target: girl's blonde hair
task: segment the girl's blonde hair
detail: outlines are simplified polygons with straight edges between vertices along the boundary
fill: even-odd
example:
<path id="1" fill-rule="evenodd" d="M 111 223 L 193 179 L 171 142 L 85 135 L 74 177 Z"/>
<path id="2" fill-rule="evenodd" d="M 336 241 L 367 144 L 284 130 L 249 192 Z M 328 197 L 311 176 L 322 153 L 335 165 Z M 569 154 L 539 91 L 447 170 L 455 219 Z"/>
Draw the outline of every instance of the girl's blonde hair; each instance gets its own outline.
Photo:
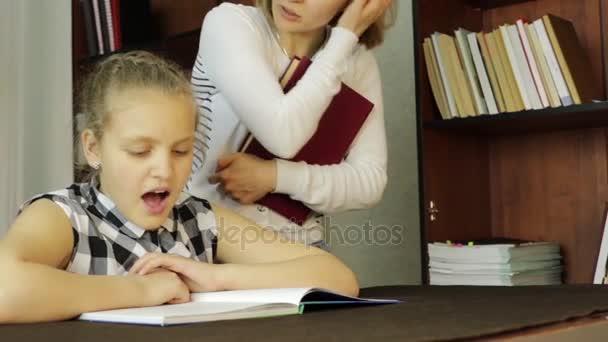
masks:
<path id="1" fill-rule="evenodd" d="M 384 35 L 386 30 L 393 25 L 396 19 L 397 7 L 397 1 L 393 1 L 391 5 L 379 19 L 371 25 L 368 28 L 359 38 L 359 42 L 364 45 L 369 49 L 379 46 L 384 40 Z M 271 25 L 275 29 L 272 11 L 272 0 L 256 0 L 256 6 L 261 9 L 271 24 Z M 342 13 L 341 11 L 332 20 L 329 25 L 333 26 L 336 25 Z"/>
<path id="2" fill-rule="evenodd" d="M 86 162 L 82 154 L 82 149 L 80 145 L 80 134 L 87 129 L 91 130 L 98 140 L 102 139 L 104 129 L 111 118 L 109 104 L 109 96 L 129 89 L 154 88 L 170 95 L 184 95 L 192 99 L 194 109 L 195 105 L 190 83 L 181 67 L 176 64 L 147 51 L 130 51 L 130 52 L 114 54 L 97 63 L 82 81 L 78 95 L 79 103 L 79 109 L 75 127 L 76 153 L 75 159 L 76 163 L 77 177 L 85 179 L 94 176 L 95 172 Z"/>

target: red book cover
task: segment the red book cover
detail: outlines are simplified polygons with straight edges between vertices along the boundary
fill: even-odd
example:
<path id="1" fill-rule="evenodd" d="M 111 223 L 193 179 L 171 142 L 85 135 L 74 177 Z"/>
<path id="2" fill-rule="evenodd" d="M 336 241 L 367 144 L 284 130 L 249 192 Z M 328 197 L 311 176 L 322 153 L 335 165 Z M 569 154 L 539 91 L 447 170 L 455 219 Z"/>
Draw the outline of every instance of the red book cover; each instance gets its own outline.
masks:
<path id="1" fill-rule="evenodd" d="M 113 30 L 115 45 L 115 50 L 122 48 L 121 35 L 120 7 L 119 0 L 111 0 L 111 8 L 113 20 L 112 25 L 113 23 Z"/>
<path id="2" fill-rule="evenodd" d="M 310 139 L 290 161 L 298 162 L 303 161 L 309 164 L 323 165 L 338 164 L 344 159 L 349 148 L 363 124 L 373 108 L 374 104 L 342 82 L 340 91 L 333 98 L 320 120 L 316 131 Z M 312 210 L 299 201 L 292 199 L 286 194 L 270 193 L 256 202 L 264 205 L 301 226 L 305 222 Z M 246 145 L 241 152 L 252 154 L 264 159 L 272 159 L 276 157 L 265 149 L 254 137 L 250 142 L 246 138 Z M 312 62 L 307 58 L 303 58 L 284 88 L 285 93 L 289 91 L 303 75 Z"/>

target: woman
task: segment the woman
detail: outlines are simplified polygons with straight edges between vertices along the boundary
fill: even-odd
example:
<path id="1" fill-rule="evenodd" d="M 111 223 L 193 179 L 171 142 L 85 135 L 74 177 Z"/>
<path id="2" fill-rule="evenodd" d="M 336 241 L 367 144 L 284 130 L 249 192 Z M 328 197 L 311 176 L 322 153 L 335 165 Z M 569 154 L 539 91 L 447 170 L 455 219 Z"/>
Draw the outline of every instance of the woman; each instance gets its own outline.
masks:
<path id="1" fill-rule="evenodd" d="M 386 15 L 393 9 L 391 0 L 262 0 L 254 7 L 225 3 L 208 12 L 202 27 L 199 50 L 191 79 L 200 114 L 193 174 L 188 186 L 190 192 L 232 208 L 262 226 L 279 231 L 289 238 L 324 247 L 321 214 L 371 207 L 381 199 L 386 182 L 386 142 L 384 126 L 381 82 L 375 58 L 369 50 L 382 42 Z M 319 120 L 343 82 L 374 103 L 374 108 L 351 145 L 346 158 L 340 164 L 319 166 L 289 161 L 315 132 Z M 319 214 L 311 216 L 300 226 L 263 206 L 252 204 L 269 192 L 283 193 L 301 202 Z M 295 56 L 308 56 L 314 61 L 296 86 L 284 94 L 279 79 Z M 238 152 L 249 132 L 277 159 L 267 161 Z"/>

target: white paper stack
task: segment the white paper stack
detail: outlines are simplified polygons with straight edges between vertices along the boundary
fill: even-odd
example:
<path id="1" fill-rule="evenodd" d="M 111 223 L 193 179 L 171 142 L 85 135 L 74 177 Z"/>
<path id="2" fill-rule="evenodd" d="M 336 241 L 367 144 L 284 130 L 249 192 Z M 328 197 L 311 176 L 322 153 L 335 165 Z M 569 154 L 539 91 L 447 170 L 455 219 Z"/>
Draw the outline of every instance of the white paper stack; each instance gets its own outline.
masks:
<path id="1" fill-rule="evenodd" d="M 544 285 L 561 284 L 562 265 L 559 245 L 551 242 L 498 242 L 494 243 L 480 242 L 465 245 L 461 244 L 443 243 L 428 243 L 430 281 L 431 285 L 485 285 L 506 286 L 529 285 Z"/>

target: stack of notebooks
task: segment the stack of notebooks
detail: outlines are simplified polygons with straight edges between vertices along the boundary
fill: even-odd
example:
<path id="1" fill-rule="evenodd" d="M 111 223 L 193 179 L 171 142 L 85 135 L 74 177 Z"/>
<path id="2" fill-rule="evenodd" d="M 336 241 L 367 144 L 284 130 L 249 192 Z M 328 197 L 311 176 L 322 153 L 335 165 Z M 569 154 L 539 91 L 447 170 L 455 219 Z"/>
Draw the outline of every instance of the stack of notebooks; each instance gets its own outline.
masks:
<path id="1" fill-rule="evenodd" d="M 594 93 L 590 63 L 579 41 L 573 23 L 550 13 L 532 22 L 521 19 L 514 24 L 504 24 L 490 32 L 473 32 L 460 28 L 454 32 L 454 36 L 437 32 L 424 39 L 423 46 L 427 72 L 436 104 L 443 119 L 447 119 L 505 112 L 513 112 L 579 104 L 592 101 Z"/>
<path id="2" fill-rule="evenodd" d="M 490 240 L 478 241 L 465 244 L 453 243 L 428 243 L 430 279 L 430 285 L 478 285 L 501 286 L 536 285 L 546 285 L 561 284 L 561 277 L 562 269 L 559 245 L 551 242 L 524 242 L 519 240 L 501 239 L 494 239 Z"/>

